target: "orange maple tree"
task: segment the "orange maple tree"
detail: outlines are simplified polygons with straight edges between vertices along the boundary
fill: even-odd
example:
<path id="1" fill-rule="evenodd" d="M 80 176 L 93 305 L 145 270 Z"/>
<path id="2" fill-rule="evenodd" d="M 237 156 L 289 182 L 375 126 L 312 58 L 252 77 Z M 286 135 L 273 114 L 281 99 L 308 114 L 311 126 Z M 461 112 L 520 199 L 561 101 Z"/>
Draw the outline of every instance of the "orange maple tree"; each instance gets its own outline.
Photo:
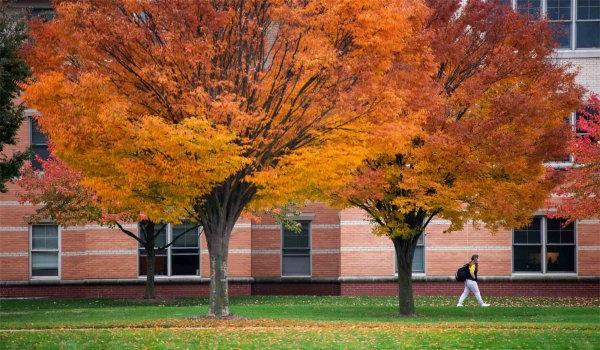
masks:
<path id="1" fill-rule="evenodd" d="M 348 179 L 343 170 L 358 166 L 366 153 L 364 132 L 388 121 L 403 117 L 416 92 L 408 87 L 420 87 L 430 67 L 430 54 L 415 31 L 422 26 L 428 10 L 419 0 L 315 1 L 252 0 L 248 1 L 122 0 L 57 1 L 57 20 L 32 25 L 33 46 L 27 52 L 38 81 L 28 87 L 24 99 L 41 112 L 39 123 L 55 147 L 56 155 L 75 171 L 83 173 L 81 183 L 96 194 L 102 208 L 140 208 L 152 222 L 168 221 L 184 216 L 201 224 L 206 234 L 210 258 L 211 284 L 209 315 L 224 316 L 229 315 L 227 273 L 228 242 L 235 223 L 244 210 L 260 211 L 290 200 L 299 201 L 324 195 L 323 187 L 332 187 Z M 309 165 L 313 171 L 305 181 L 297 181 L 296 165 Z"/>
<path id="2" fill-rule="evenodd" d="M 404 121 L 399 119 L 374 130 L 371 154 L 357 171 L 355 180 L 337 194 L 350 204 L 364 210 L 375 224 L 375 233 L 390 238 L 395 246 L 399 284 L 399 311 L 403 316 L 415 313 L 411 281 L 413 255 L 418 240 L 434 217 L 450 221 L 449 231 L 459 230 L 468 222 L 486 226 L 492 230 L 502 227 L 517 227 L 527 223 L 535 210 L 543 206 L 546 197 L 555 184 L 542 163 L 565 152 L 569 130 L 563 118 L 578 107 L 582 91 L 574 82 L 575 73 L 551 59 L 555 45 L 547 24 L 518 14 L 496 1 L 431 0 L 427 2 L 432 11 L 420 34 L 429 38 L 435 69 L 427 78 L 427 87 Z"/>

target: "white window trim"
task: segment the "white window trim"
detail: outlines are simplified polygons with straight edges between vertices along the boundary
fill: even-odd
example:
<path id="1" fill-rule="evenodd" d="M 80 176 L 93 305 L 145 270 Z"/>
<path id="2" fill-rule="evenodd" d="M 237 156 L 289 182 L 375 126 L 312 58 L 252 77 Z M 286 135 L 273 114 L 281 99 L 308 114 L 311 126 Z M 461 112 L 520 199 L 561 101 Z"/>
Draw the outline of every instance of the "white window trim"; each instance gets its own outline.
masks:
<path id="1" fill-rule="evenodd" d="M 512 230 L 511 235 L 511 274 L 521 276 L 538 276 L 542 275 L 547 276 L 569 276 L 567 275 L 577 276 L 579 271 L 578 260 L 578 221 L 574 221 L 574 242 L 572 245 L 574 248 L 574 265 L 575 271 L 554 271 L 548 272 L 547 269 L 546 255 L 547 249 L 547 216 L 541 214 L 541 244 L 542 248 L 541 257 L 541 272 L 529 271 L 515 271 L 514 260 L 514 233 L 515 229 Z M 558 244 L 549 244 L 553 246 Z"/>
<path id="2" fill-rule="evenodd" d="M 600 48 L 576 48 L 577 21 L 577 0 L 570 0 L 571 6 L 570 34 L 570 48 L 558 48 L 555 50 L 557 58 L 589 58 L 600 57 Z M 547 0 L 541 0 L 541 6 L 540 13 L 542 17 L 546 17 L 547 13 Z M 511 0 L 511 8 L 516 11 L 517 0 Z M 597 21 L 595 20 L 580 20 L 580 22 L 591 21 Z"/>
<path id="3" fill-rule="evenodd" d="M 312 265 L 313 249 L 312 245 L 313 241 L 312 239 L 313 229 L 312 225 L 313 221 L 313 216 L 305 215 L 300 215 L 298 221 L 307 221 L 309 226 L 308 231 L 308 235 L 309 245 L 308 243 L 309 251 L 309 275 L 284 275 L 283 272 L 283 256 L 284 233 L 284 229 L 283 225 L 280 225 L 280 248 L 279 252 L 280 260 L 280 276 L 283 278 L 308 278 L 312 277 L 312 271 L 313 273 Z"/>
<path id="4" fill-rule="evenodd" d="M 29 234 L 29 278 L 32 280 L 61 280 L 62 272 L 62 226 L 51 223 L 36 223 L 34 224 L 30 224 L 28 228 Z M 57 276 L 33 276 L 32 265 L 32 253 L 34 252 L 32 246 L 32 238 L 33 226 L 57 226 L 58 238 L 57 236 L 58 244 L 58 250 L 57 248 L 58 256 L 58 269 Z M 53 252 L 56 250 L 35 250 L 35 252 L 51 251 Z"/>
<path id="5" fill-rule="evenodd" d="M 202 258 L 201 245 L 202 247 L 200 236 L 202 232 L 198 226 L 197 230 L 198 234 L 198 274 L 192 275 L 172 275 L 172 255 L 171 248 L 174 246 L 172 245 L 166 248 L 167 252 L 167 275 L 155 275 L 155 279 L 168 278 L 180 278 L 201 277 L 201 256 Z M 145 279 L 148 275 L 140 275 L 140 250 L 145 248 L 139 246 L 139 242 L 138 241 L 137 254 L 137 270 L 138 279 Z M 166 227 L 166 241 L 167 243 L 171 242 L 173 225 L 172 223 L 168 223 Z M 139 236 L 140 232 L 141 233 L 138 222 L 137 228 Z"/>

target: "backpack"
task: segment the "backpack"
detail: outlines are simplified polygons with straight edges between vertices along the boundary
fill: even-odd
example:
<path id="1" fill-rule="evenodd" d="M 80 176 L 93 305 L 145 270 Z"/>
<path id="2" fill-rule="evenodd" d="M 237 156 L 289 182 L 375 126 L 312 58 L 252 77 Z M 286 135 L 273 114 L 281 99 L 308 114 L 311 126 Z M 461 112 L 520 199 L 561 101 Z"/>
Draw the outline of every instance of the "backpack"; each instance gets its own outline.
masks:
<path id="1" fill-rule="evenodd" d="M 455 275 L 456 280 L 459 281 L 465 281 L 469 275 L 469 264 L 467 263 L 458 269 Z"/>

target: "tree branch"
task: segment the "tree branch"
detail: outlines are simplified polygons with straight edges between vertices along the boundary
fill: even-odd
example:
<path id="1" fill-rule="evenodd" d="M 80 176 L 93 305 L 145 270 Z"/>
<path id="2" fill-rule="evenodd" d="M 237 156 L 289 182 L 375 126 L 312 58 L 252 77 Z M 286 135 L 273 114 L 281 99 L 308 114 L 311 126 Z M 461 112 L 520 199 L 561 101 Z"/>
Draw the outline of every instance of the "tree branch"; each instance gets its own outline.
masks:
<path id="1" fill-rule="evenodd" d="M 140 243 L 140 244 L 145 245 L 146 242 L 130 231 L 124 228 L 120 223 L 116 222 L 115 223 L 120 230 L 127 235 L 131 237 Z"/>
<path id="2" fill-rule="evenodd" d="M 186 230 L 173 239 L 172 239 L 170 243 L 156 249 L 165 249 L 169 247 L 174 244 L 177 240 L 185 234 L 200 227 L 201 227 L 201 225 L 197 225 L 195 226 L 187 230 Z M 202 229 L 199 233 L 199 236 L 202 232 Z"/>

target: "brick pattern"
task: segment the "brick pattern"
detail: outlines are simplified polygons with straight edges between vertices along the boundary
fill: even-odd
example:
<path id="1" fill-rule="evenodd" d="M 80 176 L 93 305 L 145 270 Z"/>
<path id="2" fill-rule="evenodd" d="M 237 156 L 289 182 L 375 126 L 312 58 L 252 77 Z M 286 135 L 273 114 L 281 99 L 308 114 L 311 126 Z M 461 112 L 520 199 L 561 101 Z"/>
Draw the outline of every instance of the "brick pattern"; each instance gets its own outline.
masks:
<path id="1" fill-rule="evenodd" d="M 600 276 L 600 250 L 590 251 L 583 250 L 579 250 L 577 255 L 578 263 L 578 275 L 583 276 Z"/>
<path id="2" fill-rule="evenodd" d="M 16 281 L 27 280 L 29 277 L 29 256 L 19 256 L 17 257 L 0 257 L 0 280 L 12 281 Z"/>
<path id="3" fill-rule="evenodd" d="M 286 282 L 268 283 L 229 283 L 230 296 L 247 295 L 335 295 L 358 296 L 365 295 L 388 296 L 396 296 L 398 292 L 398 284 L 394 282 L 346 282 L 340 283 L 300 282 L 290 283 Z M 41 285 L 19 286 L 3 286 L 0 290 L 0 298 L 31 297 L 72 298 L 139 298 L 143 295 L 144 285 L 140 283 L 116 284 L 96 284 L 91 283 L 78 285 Z M 482 282 L 479 286 L 483 296 L 528 296 L 551 297 L 581 297 L 600 298 L 600 282 Z M 156 298 L 199 297 L 207 297 L 209 293 L 209 285 L 206 281 L 196 283 L 156 283 Z M 456 282 L 413 282 L 413 288 L 415 295 L 434 295 L 459 296 L 464 288 L 462 283 Z"/>
<path id="4" fill-rule="evenodd" d="M 577 224 L 577 263 L 578 275 L 583 276 L 600 276 L 600 221 L 592 220 L 588 223 L 585 221 Z"/>
<path id="5" fill-rule="evenodd" d="M 341 262 L 340 276 L 390 276 L 395 273 L 394 254 L 393 245 L 390 239 L 386 237 L 375 236 L 372 233 L 373 224 L 370 223 L 365 213 L 356 208 L 351 208 L 340 211 L 340 240 Z"/>
<path id="6" fill-rule="evenodd" d="M 38 297 L 57 298 L 139 298 L 143 297 L 144 291 L 144 284 L 137 283 L 123 284 L 95 284 L 72 285 L 41 285 L 19 286 L 4 286 L 0 288 L 0 298 L 34 298 Z M 156 298 L 162 298 L 195 297 L 207 297 L 209 294 L 209 284 L 205 282 L 197 283 L 170 283 L 166 284 L 158 283 L 155 286 Z M 251 287 L 249 283 L 229 283 L 229 292 L 231 296 L 251 295 Z"/>
<path id="7" fill-rule="evenodd" d="M 275 283 L 252 283 L 252 295 L 341 295 L 339 283 L 316 283 L 318 282 L 294 283 L 279 282 Z"/>
<path id="8" fill-rule="evenodd" d="M 600 93 L 600 58 L 596 57 L 590 57 L 586 58 L 572 58 L 568 60 L 561 61 L 565 63 L 570 63 L 580 71 L 576 78 L 576 81 L 590 91 Z"/>

